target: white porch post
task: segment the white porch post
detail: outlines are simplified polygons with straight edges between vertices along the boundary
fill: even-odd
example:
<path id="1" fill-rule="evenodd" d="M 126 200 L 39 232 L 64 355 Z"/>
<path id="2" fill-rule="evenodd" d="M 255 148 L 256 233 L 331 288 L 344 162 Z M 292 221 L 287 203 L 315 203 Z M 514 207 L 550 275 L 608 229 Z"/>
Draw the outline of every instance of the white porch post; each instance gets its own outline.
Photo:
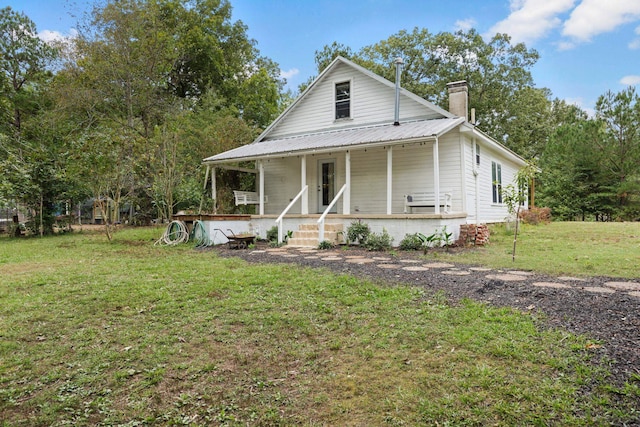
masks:
<path id="1" fill-rule="evenodd" d="M 386 211 L 387 215 L 392 215 L 392 187 L 393 157 L 393 147 L 389 146 L 387 150 L 387 204 Z"/>
<path id="2" fill-rule="evenodd" d="M 343 194 L 343 215 L 350 215 L 350 205 L 351 183 L 351 168 L 350 151 L 345 151 L 345 184 L 346 186 L 345 191 Z"/>
<path id="3" fill-rule="evenodd" d="M 306 180 L 307 178 L 307 162 L 306 155 L 302 155 L 301 160 L 301 189 L 305 188 L 307 184 Z M 302 196 L 301 201 L 301 215 L 308 215 L 308 204 L 309 200 L 308 195 L 308 191 L 305 191 Z"/>
<path id="4" fill-rule="evenodd" d="M 211 169 L 211 173 L 212 191 L 211 195 L 214 202 L 213 204 L 213 208 L 214 214 L 217 214 L 217 193 L 216 172 L 216 168 L 214 165 Z"/>
<path id="5" fill-rule="evenodd" d="M 262 160 L 259 160 L 259 193 L 260 197 L 259 210 L 259 215 L 264 215 L 264 165 Z"/>
<path id="6" fill-rule="evenodd" d="M 434 166 L 433 164 L 434 174 L 433 181 L 434 185 L 435 207 L 435 213 L 438 214 L 440 213 L 440 193 L 439 170 L 439 154 L 438 137 L 436 136 L 434 141 L 433 148 L 433 156 Z"/>

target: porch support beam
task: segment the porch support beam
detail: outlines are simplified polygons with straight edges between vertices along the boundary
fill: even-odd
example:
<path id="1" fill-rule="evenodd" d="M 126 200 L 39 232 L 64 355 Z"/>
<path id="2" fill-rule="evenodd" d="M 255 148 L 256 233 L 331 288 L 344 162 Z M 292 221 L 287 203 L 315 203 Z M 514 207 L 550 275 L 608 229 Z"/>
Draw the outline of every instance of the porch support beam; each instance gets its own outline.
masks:
<path id="1" fill-rule="evenodd" d="M 302 154 L 301 159 L 301 189 L 305 188 L 307 184 L 307 156 Z M 301 201 L 301 215 L 307 215 L 309 211 L 308 203 L 309 203 L 308 191 L 305 191 L 302 196 Z"/>
<path id="2" fill-rule="evenodd" d="M 351 165 L 350 152 L 348 149 L 345 153 L 345 184 L 346 186 L 345 191 L 343 194 L 343 215 L 350 215 L 350 207 L 351 201 L 350 203 L 351 185 Z"/>
<path id="3" fill-rule="evenodd" d="M 212 188 L 211 192 L 211 196 L 213 200 L 213 208 L 214 214 L 217 214 L 217 193 L 216 172 L 216 167 L 212 165 L 211 170 L 211 184 Z M 206 186 L 206 181 L 205 184 Z"/>
<path id="4" fill-rule="evenodd" d="M 393 175 L 392 177 L 393 171 L 393 146 L 389 146 L 387 149 L 387 193 L 386 197 L 387 199 L 386 214 L 391 216 L 392 212 L 392 199 L 393 193 L 392 195 Z"/>
<path id="5" fill-rule="evenodd" d="M 433 180 L 434 186 L 435 208 L 435 214 L 440 214 L 440 193 L 439 170 L 439 143 L 438 138 L 436 135 L 433 145 L 433 161 L 434 163 L 433 167 L 434 175 Z"/>
<path id="6" fill-rule="evenodd" d="M 264 215 L 264 165 L 263 160 L 259 160 L 258 162 L 259 178 L 259 195 L 260 199 L 259 206 L 259 215 Z"/>

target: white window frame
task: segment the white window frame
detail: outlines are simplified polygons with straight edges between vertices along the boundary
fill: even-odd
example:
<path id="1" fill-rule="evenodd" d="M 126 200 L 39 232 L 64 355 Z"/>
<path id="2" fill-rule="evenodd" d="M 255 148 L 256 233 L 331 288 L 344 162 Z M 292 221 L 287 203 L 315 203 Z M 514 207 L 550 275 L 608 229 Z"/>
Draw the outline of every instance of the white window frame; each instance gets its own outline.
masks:
<path id="1" fill-rule="evenodd" d="M 502 164 L 496 161 L 491 161 L 491 177 L 492 199 L 492 203 L 498 205 L 503 205 L 502 186 Z"/>
<path id="2" fill-rule="evenodd" d="M 354 91 L 353 79 L 343 80 L 335 81 L 333 85 L 333 106 L 334 104 L 333 113 L 334 121 L 344 121 L 353 119 L 353 89 Z M 349 96 L 348 100 L 349 104 L 349 115 L 346 117 L 337 118 L 337 110 L 338 102 L 344 102 L 344 100 L 337 100 L 337 85 L 347 83 L 349 84 Z"/>

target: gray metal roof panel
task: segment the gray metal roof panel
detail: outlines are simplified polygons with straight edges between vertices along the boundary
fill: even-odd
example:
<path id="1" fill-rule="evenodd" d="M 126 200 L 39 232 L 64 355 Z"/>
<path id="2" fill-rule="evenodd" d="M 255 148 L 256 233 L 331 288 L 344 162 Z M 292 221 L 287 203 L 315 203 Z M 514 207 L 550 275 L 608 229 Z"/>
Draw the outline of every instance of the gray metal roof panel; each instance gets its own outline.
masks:
<path id="1" fill-rule="evenodd" d="M 300 154 L 334 148 L 346 148 L 387 142 L 392 143 L 442 135 L 465 121 L 461 118 L 444 118 L 440 119 L 426 120 L 402 123 L 397 127 L 391 123 L 382 125 L 344 129 L 310 134 L 299 135 L 285 138 L 259 141 L 249 144 L 206 158 L 204 162 L 219 163 L 227 161 L 235 161 L 255 159 L 270 156 Z"/>

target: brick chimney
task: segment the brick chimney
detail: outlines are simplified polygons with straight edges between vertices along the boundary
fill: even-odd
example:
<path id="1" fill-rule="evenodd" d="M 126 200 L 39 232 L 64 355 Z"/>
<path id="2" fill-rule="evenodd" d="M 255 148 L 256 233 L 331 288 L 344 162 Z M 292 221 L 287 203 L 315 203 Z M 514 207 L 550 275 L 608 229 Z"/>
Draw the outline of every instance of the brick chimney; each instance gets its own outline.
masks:
<path id="1" fill-rule="evenodd" d="M 469 120 L 468 113 L 468 86 L 467 82 L 463 80 L 463 81 L 452 82 L 447 84 L 449 99 L 449 112 L 459 117 L 463 117 L 467 121 Z"/>

